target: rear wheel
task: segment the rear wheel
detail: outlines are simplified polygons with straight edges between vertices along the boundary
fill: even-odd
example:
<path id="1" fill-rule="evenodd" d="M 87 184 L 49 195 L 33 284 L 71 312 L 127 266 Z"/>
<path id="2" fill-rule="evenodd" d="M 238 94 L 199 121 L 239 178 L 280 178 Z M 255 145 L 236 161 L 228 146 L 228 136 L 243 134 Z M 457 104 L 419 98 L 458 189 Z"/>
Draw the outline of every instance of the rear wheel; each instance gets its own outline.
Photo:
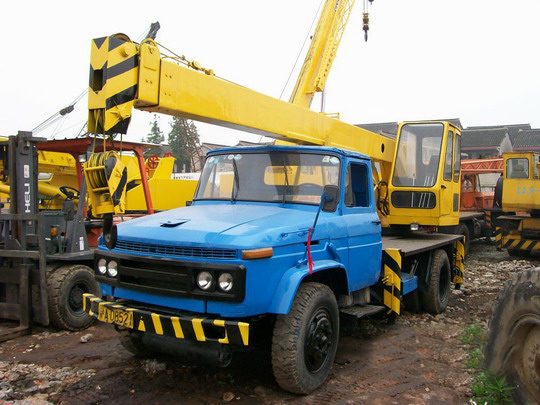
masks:
<path id="1" fill-rule="evenodd" d="M 447 253 L 443 249 L 438 249 L 433 252 L 431 268 L 431 272 L 427 288 L 420 295 L 424 309 L 429 313 L 434 314 L 438 314 L 444 312 L 448 303 L 450 294 L 451 270 Z"/>
<path id="2" fill-rule="evenodd" d="M 404 294 L 403 298 L 406 310 L 413 313 L 420 313 L 423 309 L 420 295 L 418 291 L 418 289 L 417 289 L 405 295 Z"/>
<path id="3" fill-rule="evenodd" d="M 517 404 L 525 404 L 540 403 L 540 271 L 535 269 L 520 272 L 507 282 L 497 298 L 488 327 L 488 331 L 484 354 L 485 367 L 497 375 L 506 375 L 508 384 L 515 388 L 512 393 Z"/>
<path id="4" fill-rule="evenodd" d="M 527 250 L 513 249 L 509 249 L 508 252 L 509 255 L 513 257 L 529 257 L 531 253 L 531 252 Z"/>
<path id="5" fill-rule="evenodd" d="M 330 372 L 337 349 L 339 334 L 339 316 L 338 307 L 335 296 L 330 288 L 323 284 L 310 282 L 301 284 L 288 315 L 278 315 L 274 329 L 272 344 L 272 367 L 277 383 L 284 389 L 290 392 L 300 394 L 308 394 L 325 382 Z"/>
<path id="6" fill-rule="evenodd" d="M 66 265 L 59 268 L 47 279 L 48 289 L 48 304 L 49 316 L 51 324 L 60 329 L 74 331 L 82 330 L 87 328 L 93 323 L 94 319 L 83 310 L 83 294 L 88 293 L 99 296 L 100 295 L 99 286 L 95 280 L 94 273 L 89 267 L 82 265 Z"/>

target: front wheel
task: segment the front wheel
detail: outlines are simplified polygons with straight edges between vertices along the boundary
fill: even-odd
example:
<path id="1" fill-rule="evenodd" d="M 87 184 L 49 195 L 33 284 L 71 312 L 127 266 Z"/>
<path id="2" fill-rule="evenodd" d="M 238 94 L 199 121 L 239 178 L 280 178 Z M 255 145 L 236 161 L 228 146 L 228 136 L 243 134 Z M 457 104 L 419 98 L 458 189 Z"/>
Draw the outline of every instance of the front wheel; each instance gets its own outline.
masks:
<path id="1" fill-rule="evenodd" d="M 83 310 L 83 294 L 88 293 L 99 296 L 100 292 L 98 284 L 95 279 L 94 273 L 88 266 L 75 264 L 77 265 L 66 265 L 59 268 L 50 275 L 47 280 L 48 290 L 48 306 L 50 322 L 59 329 L 73 331 L 79 331 L 87 328 L 93 323 L 94 319 Z"/>
<path id="2" fill-rule="evenodd" d="M 331 289 L 324 284 L 309 282 L 300 285 L 289 314 L 285 315 L 278 315 L 274 329 L 272 344 L 272 367 L 275 378 L 280 387 L 290 392 L 300 394 L 307 394 L 313 391 L 325 382 L 330 372 L 337 350 L 339 335 L 339 316 L 338 307 L 335 296 Z"/>
<path id="3" fill-rule="evenodd" d="M 508 384 L 515 388 L 512 392 L 516 404 L 527 404 L 540 403 L 540 273 L 538 269 L 521 271 L 507 282 L 500 293 L 495 304 L 492 317 L 489 322 L 488 331 L 484 353 L 484 362 L 486 367 L 497 375 L 506 375 Z"/>

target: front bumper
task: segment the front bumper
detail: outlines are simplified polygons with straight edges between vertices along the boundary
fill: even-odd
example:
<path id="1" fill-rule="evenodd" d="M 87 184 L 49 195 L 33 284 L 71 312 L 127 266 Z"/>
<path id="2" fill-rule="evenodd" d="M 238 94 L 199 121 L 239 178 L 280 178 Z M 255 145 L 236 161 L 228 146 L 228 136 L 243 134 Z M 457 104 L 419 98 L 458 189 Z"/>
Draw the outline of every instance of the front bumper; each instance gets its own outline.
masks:
<path id="1" fill-rule="evenodd" d="M 249 323 L 216 319 L 199 318 L 190 316 L 170 316 L 128 307 L 112 302 L 108 302 L 91 294 L 85 293 L 83 297 L 83 309 L 91 316 L 103 322 L 116 324 L 136 331 L 152 333 L 180 339 L 203 342 L 214 342 L 225 344 L 244 346 L 249 346 Z M 106 315 L 113 310 L 117 310 L 122 314 L 128 314 L 128 318 Z"/>

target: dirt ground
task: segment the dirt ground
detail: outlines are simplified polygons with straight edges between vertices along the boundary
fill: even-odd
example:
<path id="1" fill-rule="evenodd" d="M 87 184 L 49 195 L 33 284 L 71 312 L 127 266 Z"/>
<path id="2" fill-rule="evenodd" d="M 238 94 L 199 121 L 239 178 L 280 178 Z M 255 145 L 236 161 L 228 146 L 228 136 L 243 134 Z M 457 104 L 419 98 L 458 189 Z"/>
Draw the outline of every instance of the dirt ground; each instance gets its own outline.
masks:
<path id="1" fill-rule="evenodd" d="M 251 353 L 238 358 L 229 368 L 221 369 L 189 367 L 177 364 L 173 358 L 141 359 L 134 358 L 122 348 L 112 327 L 100 324 L 80 333 L 57 332 L 50 329 L 35 330 L 34 334 L 4 343 L 0 347 L 0 404 L 22 403 L 41 404 L 170 404 L 177 403 L 194 404 L 247 403 L 270 404 L 317 404 L 321 403 L 346 404 L 366 403 L 373 404 L 467 404 L 471 395 L 468 386 L 471 378 L 464 364 L 466 352 L 458 337 L 472 323 L 486 323 L 493 301 L 505 280 L 521 269 L 540 266 L 538 258 L 515 260 L 503 252 L 496 252 L 493 244 L 485 241 L 473 241 L 466 265 L 465 284 L 461 290 L 452 292 L 449 307 L 445 313 L 437 316 L 404 313 L 393 326 L 379 320 L 362 321 L 357 328 L 342 333 L 337 356 L 330 378 L 319 390 L 308 396 L 296 396 L 282 391 L 273 380 L 269 358 L 265 353 Z"/>

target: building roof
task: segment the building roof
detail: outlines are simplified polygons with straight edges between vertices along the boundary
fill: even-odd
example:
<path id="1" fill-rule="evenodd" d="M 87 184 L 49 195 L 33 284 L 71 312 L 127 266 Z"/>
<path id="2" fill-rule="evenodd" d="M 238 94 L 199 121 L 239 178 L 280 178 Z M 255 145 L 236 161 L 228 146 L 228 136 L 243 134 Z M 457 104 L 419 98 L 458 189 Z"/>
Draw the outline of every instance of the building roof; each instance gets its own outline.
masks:
<path id="1" fill-rule="evenodd" d="M 525 130 L 530 130 L 532 125 L 528 124 L 505 124 L 507 125 L 485 126 L 473 126 L 466 128 L 469 129 L 494 129 L 507 128 L 508 132 L 512 145 L 514 144 L 514 140 L 516 136 L 520 131 Z"/>
<path id="2" fill-rule="evenodd" d="M 369 131 L 376 133 L 394 138 L 396 137 L 398 128 L 398 122 L 385 122 L 383 123 L 378 123 L 358 124 L 354 125 L 356 126 Z"/>
<path id="3" fill-rule="evenodd" d="M 501 128 L 471 129 L 466 129 L 462 131 L 462 148 L 473 147 L 477 148 L 478 147 L 492 148 L 499 147 L 504 139 L 508 134 L 508 130 L 505 126 Z"/>
<path id="4" fill-rule="evenodd" d="M 522 130 L 516 134 L 515 140 L 513 144 L 514 150 L 517 148 L 524 150 L 525 149 L 536 150 L 540 149 L 540 129 L 531 129 L 527 130 Z"/>

